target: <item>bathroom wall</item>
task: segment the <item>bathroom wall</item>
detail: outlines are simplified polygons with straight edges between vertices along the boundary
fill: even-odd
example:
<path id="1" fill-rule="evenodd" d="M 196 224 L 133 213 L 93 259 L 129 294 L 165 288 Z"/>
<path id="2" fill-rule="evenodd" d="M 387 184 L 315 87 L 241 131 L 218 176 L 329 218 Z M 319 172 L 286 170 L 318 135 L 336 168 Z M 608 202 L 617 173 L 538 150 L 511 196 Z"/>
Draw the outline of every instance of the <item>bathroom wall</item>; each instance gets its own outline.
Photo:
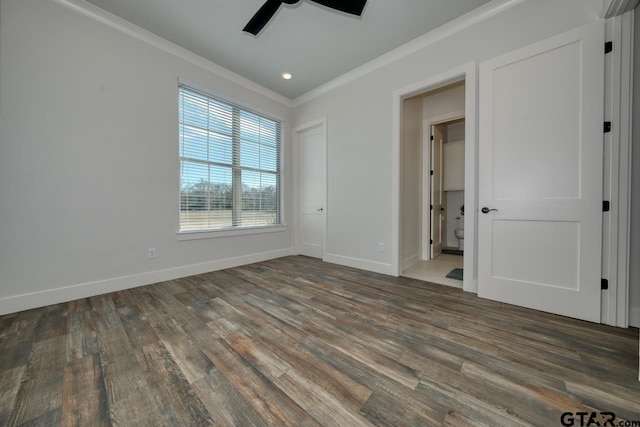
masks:
<path id="1" fill-rule="evenodd" d="M 457 226 L 457 221 L 455 218 L 460 215 L 460 208 L 464 203 L 464 191 L 447 191 L 446 194 L 447 203 L 446 220 L 446 231 L 445 238 L 446 246 L 456 248 L 458 245 L 458 240 L 455 236 L 454 231 Z"/>
<path id="2" fill-rule="evenodd" d="M 457 122 L 448 126 L 448 141 L 451 142 L 457 141 L 465 139 L 465 124 L 464 120 Z"/>
<path id="3" fill-rule="evenodd" d="M 422 214 L 421 210 L 422 192 L 421 176 L 422 172 L 421 162 L 422 156 L 422 108 L 423 102 L 420 96 L 403 101 L 403 124 L 402 161 L 404 166 L 402 170 L 402 183 L 401 202 L 403 207 L 402 214 L 402 256 L 403 268 L 407 268 L 420 259 L 421 251 Z"/>

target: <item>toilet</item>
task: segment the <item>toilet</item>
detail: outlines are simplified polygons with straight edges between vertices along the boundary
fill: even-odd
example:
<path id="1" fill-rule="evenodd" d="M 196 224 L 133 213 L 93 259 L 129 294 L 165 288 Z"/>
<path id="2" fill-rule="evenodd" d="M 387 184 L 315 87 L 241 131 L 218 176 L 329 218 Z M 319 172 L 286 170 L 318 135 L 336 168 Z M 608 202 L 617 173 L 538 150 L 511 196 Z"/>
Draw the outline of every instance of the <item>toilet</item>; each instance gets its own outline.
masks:
<path id="1" fill-rule="evenodd" d="M 464 249 L 464 218 L 463 213 L 458 217 L 456 217 L 457 222 L 457 226 L 454 230 L 455 237 L 458 239 L 458 249 L 461 251 L 465 250 Z"/>

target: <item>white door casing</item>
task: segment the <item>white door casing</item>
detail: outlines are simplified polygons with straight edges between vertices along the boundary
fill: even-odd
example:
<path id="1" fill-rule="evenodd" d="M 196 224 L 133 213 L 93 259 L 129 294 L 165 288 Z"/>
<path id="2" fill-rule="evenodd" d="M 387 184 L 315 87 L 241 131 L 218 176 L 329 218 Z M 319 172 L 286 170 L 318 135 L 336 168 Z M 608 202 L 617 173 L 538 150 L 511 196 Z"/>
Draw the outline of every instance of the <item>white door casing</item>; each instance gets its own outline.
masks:
<path id="1" fill-rule="evenodd" d="M 478 294 L 482 297 L 595 322 L 600 322 L 601 274 L 603 144 L 604 22 L 596 22 L 488 61 L 480 65 L 479 206 L 498 210 L 479 214 L 479 275 Z"/>
<path id="2" fill-rule="evenodd" d="M 442 238 L 443 234 L 443 202 L 442 204 L 443 195 L 443 135 L 438 126 L 431 126 L 431 135 L 433 138 L 431 141 L 430 184 L 431 204 L 430 208 L 431 212 L 430 217 L 430 258 L 433 259 L 442 254 L 443 244 Z"/>
<path id="3" fill-rule="evenodd" d="M 296 130 L 297 139 L 298 167 L 298 193 L 299 215 L 298 249 L 300 254 L 323 259 L 325 234 L 326 198 L 326 125 L 324 120 Z"/>

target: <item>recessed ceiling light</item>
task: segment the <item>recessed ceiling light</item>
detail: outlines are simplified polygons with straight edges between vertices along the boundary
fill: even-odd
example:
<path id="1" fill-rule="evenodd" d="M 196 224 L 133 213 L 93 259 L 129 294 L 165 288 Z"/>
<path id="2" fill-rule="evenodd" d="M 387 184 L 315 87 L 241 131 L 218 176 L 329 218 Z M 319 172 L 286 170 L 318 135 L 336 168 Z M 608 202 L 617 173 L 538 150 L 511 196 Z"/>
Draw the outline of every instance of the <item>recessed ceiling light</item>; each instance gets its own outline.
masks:
<path id="1" fill-rule="evenodd" d="M 289 80 L 293 78 L 292 74 L 286 72 L 282 74 L 282 78 L 286 80 Z"/>

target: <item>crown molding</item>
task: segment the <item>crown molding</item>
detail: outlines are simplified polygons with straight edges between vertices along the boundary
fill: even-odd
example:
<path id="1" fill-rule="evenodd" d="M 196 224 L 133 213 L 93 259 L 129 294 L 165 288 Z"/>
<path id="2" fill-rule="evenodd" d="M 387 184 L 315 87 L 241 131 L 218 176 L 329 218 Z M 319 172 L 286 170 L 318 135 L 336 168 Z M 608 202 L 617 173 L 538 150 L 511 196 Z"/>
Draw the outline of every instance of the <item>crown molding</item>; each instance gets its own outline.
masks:
<path id="1" fill-rule="evenodd" d="M 494 0 L 486 4 L 409 42 L 382 55 L 332 80 L 298 97 L 293 100 L 293 107 L 298 106 L 346 84 L 376 70 L 401 59 L 411 54 L 481 22 L 525 1 L 526 0 Z"/>
<path id="2" fill-rule="evenodd" d="M 84 0 L 53 0 L 53 1 L 74 11 L 166 52 L 253 91 L 290 108 L 296 107 L 372 72 L 483 21 L 527 0 L 494 0 L 436 29 L 374 59 L 300 96 L 294 99 L 290 99 L 236 73 L 127 21 Z M 613 2 L 640 0 L 609 0 Z"/>
<path id="3" fill-rule="evenodd" d="M 192 52 L 127 21 L 84 0 L 52 0 L 55 2 L 72 10 L 157 48 L 233 82 L 290 108 L 293 107 L 293 101 L 261 85 Z"/>

